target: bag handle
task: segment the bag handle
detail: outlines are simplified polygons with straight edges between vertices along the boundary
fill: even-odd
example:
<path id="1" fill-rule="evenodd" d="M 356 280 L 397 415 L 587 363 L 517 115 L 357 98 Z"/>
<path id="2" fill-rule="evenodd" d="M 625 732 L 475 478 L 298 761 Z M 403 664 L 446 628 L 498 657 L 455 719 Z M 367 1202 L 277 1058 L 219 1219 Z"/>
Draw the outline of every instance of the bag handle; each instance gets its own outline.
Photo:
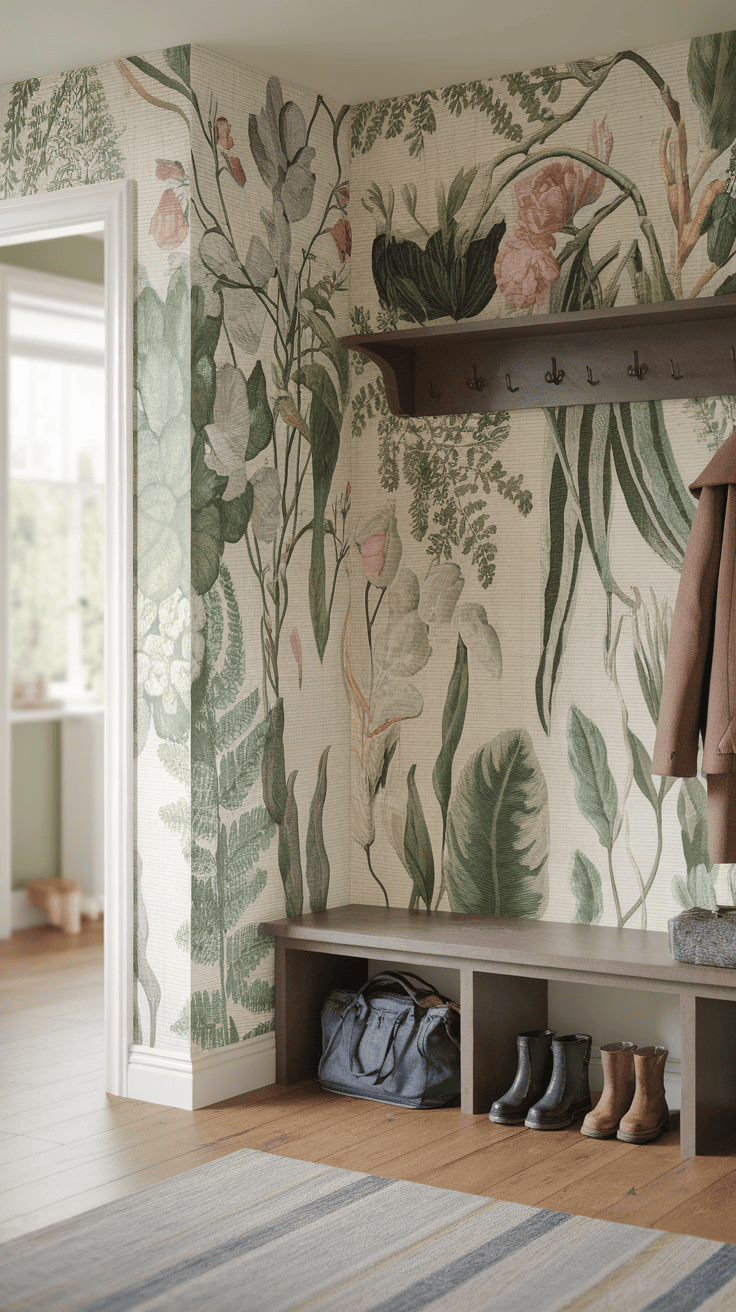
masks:
<path id="1" fill-rule="evenodd" d="M 395 1051 L 393 1043 L 401 1018 L 395 1017 L 392 1024 L 385 1027 L 383 1048 L 377 1065 L 368 1071 L 362 1066 L 358 1053 L 359 1045 L 365 1031 L 365 1014 L 363 1017 L 364 1023 L 360 1031 L 357 1025 L 359 1004 L 353 1004 L 355 1009 L 349 1034 L 343 1024 L 343 1032 L 346 1043 L 347 1058 L 350 1071 L 355 1076 L 365 1078 L 372 1084 L 376 1084 L 390 1074 L 395 1064 Z"/>
<path id="2" fill-rule="evenodd" d="M 387 971 L 376 975 L 361 988 L 356 995 L 356 999 L 364 997 L 376 986 L 386 983 L 397 983 L 413 1001 L 417 1001 L 420 993 L 425 992 L 435 994 L 440 997 L 445 1005 L 450 1005 L 450 1000 L 439 994 L 435 987 L 431 985 L 413 972 L 404 973 Z M 422 990 L 417 990 L 411 986 L 410 980 L 416 981 L 423 986 Z"/>

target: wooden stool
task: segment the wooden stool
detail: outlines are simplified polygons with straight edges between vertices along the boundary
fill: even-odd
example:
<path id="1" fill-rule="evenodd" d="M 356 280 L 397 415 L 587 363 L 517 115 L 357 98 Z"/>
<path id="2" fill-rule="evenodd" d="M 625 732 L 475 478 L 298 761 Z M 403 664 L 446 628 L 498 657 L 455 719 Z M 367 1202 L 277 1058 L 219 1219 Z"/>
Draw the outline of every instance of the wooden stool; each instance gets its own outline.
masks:
<path id="1" fill-rule="evenodd" d="M 28 901 L 34 907 L 47 913 L 50 923 L 68 934 L 80 934 L 81 891 L 79 886 L 72 881 L 61 878 L 50 878 L 30 882 L 26 887 Z"/>

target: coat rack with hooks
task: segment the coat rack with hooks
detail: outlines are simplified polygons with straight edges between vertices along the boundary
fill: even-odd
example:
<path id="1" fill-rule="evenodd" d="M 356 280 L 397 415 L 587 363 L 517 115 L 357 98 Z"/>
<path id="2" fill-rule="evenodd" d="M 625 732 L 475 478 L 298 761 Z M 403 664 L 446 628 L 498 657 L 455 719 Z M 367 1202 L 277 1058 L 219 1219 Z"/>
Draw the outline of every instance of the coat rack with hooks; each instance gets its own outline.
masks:
<path id="1" fill-rule="evenodd" d="M 640 400 L 686 399 L 695 396 L 736 395 L 736 296 L 730 295 L 651 305 L 469 322 L 341 338 L 341 345 L 361 352 L 381 367 L 390 409 L 394 414 L 412 417 L 477 413 L 493 410 Z"/>

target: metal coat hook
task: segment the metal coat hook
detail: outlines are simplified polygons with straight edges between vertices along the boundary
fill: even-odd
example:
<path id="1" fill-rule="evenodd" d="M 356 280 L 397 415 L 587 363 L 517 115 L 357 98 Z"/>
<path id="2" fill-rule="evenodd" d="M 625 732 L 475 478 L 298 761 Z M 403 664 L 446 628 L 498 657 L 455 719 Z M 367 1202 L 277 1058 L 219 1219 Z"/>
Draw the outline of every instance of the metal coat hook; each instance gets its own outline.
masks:
<path id="1" fill-rule="evenodd" d="M 510 392 L 518 392 L 519 388 L 518 386 L 514 387 L 511 383 L 510 374 L 506 372 L 505 378 L 507 387 Z"/>
<path id="2" fill-rule="evenodd" d="M 475 363 L 473 366 L 473 377 L 467 379 L 467 386 L 472 390 L 479 392 L 484 389 L 486 385 L 486 379 L 478 375 Z"/>
<path id="3" fill-rule="evenodd" d="M 592 375 L 592 369 L 589 365 L 586 366 L 587 372 L 587 380 L 589 384 L 594 385 L 598 385 L 601 379 L 594 379 Z"/>
<path id="4" fill-rule="evenodd" d="M 634 364 L 628 367 L 627 372 L 630 377 L 635 377 L 640 380 L 642 380 L 649 370 L 646 364 L 639 365 L 638 352 L 634 350 Z"/>
<path id="5" fill-rule="evenodd" d="M 565 376 L 565 372 L 562 370 L 557 371 L 556 358 L 552 357 L 552 367 L 551 371 L 547 371 L 545 375 L 545 380 L 549 383 L 559 385 L 563 380 Z"/>
<path id="6" fill-rule="evenodd" d="M 442 391 L 435 392 L 433 389 L 433 385 L 431 379 L 428 382 L 428 393 L 431 399 L 440 399 L 442 395 Z"/>
<path id="7" fill-rule="evenodd" d="M 671 373 L 672 379 L 679 380 L 683 378 L 683 376 L 679 369 L 679 363 L 676 367 L 672 358 L 670 358 L 669 363 L 670 363 Z"/>

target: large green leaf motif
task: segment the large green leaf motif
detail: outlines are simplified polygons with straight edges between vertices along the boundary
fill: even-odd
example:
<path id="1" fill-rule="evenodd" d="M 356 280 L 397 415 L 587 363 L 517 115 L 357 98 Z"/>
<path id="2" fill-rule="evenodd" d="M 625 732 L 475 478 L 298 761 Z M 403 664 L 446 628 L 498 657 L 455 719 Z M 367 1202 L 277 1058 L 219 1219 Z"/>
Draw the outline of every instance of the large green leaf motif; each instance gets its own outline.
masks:
<path id="1" fill-rule="evenodd" d="M 445 872 L 452 911 L 510 917 L 538 917 L 544 912 L 548 891 L 547 863 L 549 844 L 548 794 L 545 780 L 528 732 L 520 730 L 505 730 L 471 757 L 459 775 L 449 806 L 445 853 Z"/>
<path id="2" fill-rule="evenodd" d="M 443 842 L 446 829 L 448 808 L 451 794 L 453 762 L 464 726 L 468 699 L 469 681 L 467 648 L 462 637 L 458 635 L 456 658 L 445 701 L 442 723 L 442 746 L 433 770 L 432 780 L 435 793 L 442 812 L 443 826 Z"/>
<path id="3" fill-rule="evenodd" d="M 707 794 L 703 785 L 698 778 L 682 778 L 677 804 L 677 812 L 680 825 L 683 850 L 688 873 L 702 865 L 710 869 L 711 865 L 708 847 Z"/>
<path id="4" fill-rule="evenodd" d="M 404 838 L 404 859 L 406 867 L 413 880 L 415 897 L 412 902 L 420 898 L 430 911 L 434 889 L 435 869 L 432 848 L 420 798 L 415 780 L 416 765 L 412 765 L 407 775 L 408 798 Z"/>
<path id="5" fill-rule="evenodd" d="M 284 888 L 286 916 L 301 915 L 303 907 L 303 886 L 297 804 L 294 789 L 297 773 L 295 769 L 289 776 L 287 783 L 287 795 L 283 822 L 278 827 L 278 862 Z"/>
<path id="6" fill-rule="evenodd" d="M 691 41 L 688 62 L 688 79 L 692 96 L 701 113 L 704 137 L 707 143 L 719 154 L 728 148 L 736 136 L 736 97 L 734 90 L 733 70 L 736 59 L 736 32 L 730 31 L 713 35 L 697 37 Z"/>
<path id="7" fill-rule="evenodd" d="M 645 541 L 672 569 L 681 570 L 694 512 L 693 501 L 680 476 L 666 430 L 661 401 L 616 404 L 611 409 L 611 443 L 616 472 L 632 520 Z"/>
<path id="8" fill-rule="evenodd" d="M 399 240 L 385 233 L 379 233 L 374 240 L 372 250 L 372 273 L 381 306 L 410 322 L 421 323 L 448 316 L 456 320 L 475 317 L 488 305 L 496 290 L 495 261 L 506 226 L 503 220 L 493 225 L 486 236 L 472 240 L 466 247 L 454 221 L 445 232 L 440 229 L 432 233 L 423 248 L 411 240 Z"/>
<path id="9" fill-rule="evenodd" d="M 314 504 L 309 582 L 310 613 L 318 653 L 321 661 L 329 638 L 330 616 L 326 598 L 325 532 L 324 523 L 328 498 L 339 453 L 340 439 L 340 425 L 336 418 L 340 413 L 334 386 L 323 366 L 313 365 L 311 372 L 303 371 L 303 381 L 313 391 L 309 419 L 312 453 L 312 473 Z"/>
<path id="10" fill-rule="evenodd" d="M 599 872 L 595 866 L 583 852 L 575 850 L 571 875 L 571 887 L 577 905 L 572 920 L 573 924 L 593 924 L 599 921 L 603 912 L 602 880 Z"/>
<path id="11" fill-rule="evenodd" d="M 569 627 L 573 615 L 581 553 L 584 537 L 575 503 L 571 495 L 559 455 L 555 453 L 552 458 L 548 455 L 546 461 L 548 468 L 542 554 L 544 574 L 543 583 L 543 606 L 542 647 L 535 685 L 537 708 L 541 724 L 548 734 L 553 694 L 566 644 Z"/>
<path id="12" fill-rule="evenodd" d="M 330 749 L 329 745 L 323 751 L 319 761 L 317 782 L 310 807 L 306 844 L 306 880 L 309 893 L 311 912 L 326 910 L 330 876 L 330 866 L 323 835 L 323 815 L 327 792 L 327 760 Z"/>
<path id="13" fill-rule="evenodd" d="M 568 759 L 575 781 L 575 796 L 582 814 L 595 828 L 602 846 L 608 849 L 612 847 L 618 833 L 618 792 L 608 763 L 607 750 L 600 730 L 577 706 L 573 705 L 569 709 L 567 731 Z"/>
<path id="14" fill-rule="evenodd" d="M 627 734 L 632 756 L 634 778 L 641 793 L 650 803 L 656 814 L 658 807 L 658 797 L 652 779 L 651 759 L 641 740 L 628 728 Z"/>

